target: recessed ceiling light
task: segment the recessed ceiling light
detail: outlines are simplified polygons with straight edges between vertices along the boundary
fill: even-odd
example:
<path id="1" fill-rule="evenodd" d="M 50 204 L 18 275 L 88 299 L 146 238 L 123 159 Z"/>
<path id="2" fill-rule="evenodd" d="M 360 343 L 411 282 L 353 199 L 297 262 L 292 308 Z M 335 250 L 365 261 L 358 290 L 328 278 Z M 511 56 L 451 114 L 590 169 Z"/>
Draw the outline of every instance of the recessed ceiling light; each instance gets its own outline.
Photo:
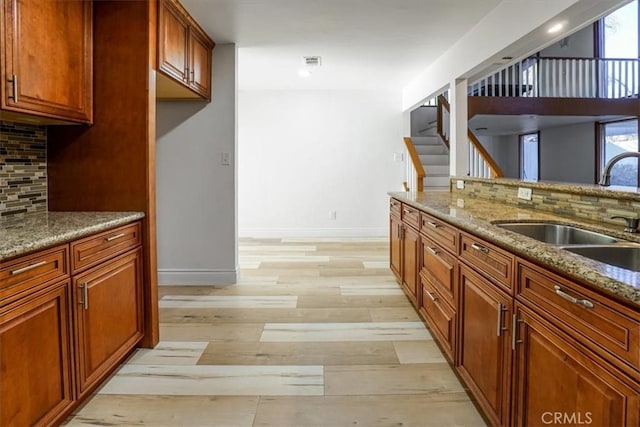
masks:
<path id="1" fill-rule="evenodd" d="M 312 74 L 312 72 L 310 70 L 306 69 L 301 69 L 298 71 L 298 75 L 303 78 L 307 78 L 311 76 Z"/>
<path id="2" fill-rule="evenodd" d="M 563 29 L 564 25 L 563 23 L 557 23 L 548 28 L 547 32 L 550 34 L 552 34 L 557 33 Z"/>

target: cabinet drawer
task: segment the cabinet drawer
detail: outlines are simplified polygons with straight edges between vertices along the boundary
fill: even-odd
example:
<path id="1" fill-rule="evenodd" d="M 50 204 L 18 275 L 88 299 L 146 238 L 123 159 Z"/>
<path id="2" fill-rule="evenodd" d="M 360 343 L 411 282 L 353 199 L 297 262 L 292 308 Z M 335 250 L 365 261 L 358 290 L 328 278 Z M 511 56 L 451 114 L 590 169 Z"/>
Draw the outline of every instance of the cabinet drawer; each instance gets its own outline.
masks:
<path id="1" fill-rule="evenodd" d="M 419 230 L 420 224 L 420 211 L 417 209 L 405 204 L 402 204 L 402 219 L 404 223 L 411 226 L 417 230 Z"/>
<path id="2" fill-rule="evenodd" d="M 422 238 L 422 259 L 421 272 L 431 283 L 439 292 L 451 307 L 455 307 L 455 295 L 457 271 L 457 259 L 452 255 L 445 251 L 436 243 L 424 237 Z"/>
<path id="3" fill-rule="evenodd" d="M 428 237 L 441 245 L 446 249 L 451 251 L 452 253 L 457 254 L 458 232 L 456 228 L 445 222 L 439 220 L 423 212 L 421 216 L 420 230 L 422 234 Z"/>
<path id="4" fill-rule="evenodd" d="M 3 305 L 19 298 L 27 291 L 34 286 L 36 286 L 52 280 L 59 280 L 68 277 L 69 273 L 68 260 L 68 246 L 64 245 L 6 262 L 0 263 L 0 305 Z"/>
<path id="5" fill-rule="evenodd" d="M 400 218 L 401 216 L 401 202 L 395 199 L 390 199 L 390 214 L 395 215 Z"/>
<path id="6" fill-rule="evenodd" d="M 508 293 L 513 295 L 513 274 L 514 256 L 482 240 L 462 232 L 460 243 L 460 257 L 474 267 L 483 274 L 497 281 L 497 284 Z"/>
<path id="7" fill-rule="evenodd" d="M 606 356 L 608 351 L 623 360 L 637 372 L 640 362 L 640 319 L 637 311 L 635 312 L 579 285 L 549 272 L 541 272 L 536 266 L 523 262 L 518 262 L 517 298 L 530 305 L 546 317 L 555 317 L 555 323 L 564 328 L 577 330 L 578 334 L 571 334 L 595 351 Z M 616 359 L 614 363 L 620 364 Z"/>
<path id="8" fill-rule="evenodd" d="M 430 282 L 421 277 L 423 297 L 422 295 L 422 304 L 419 311 L 426 319 L 432 331 L 436 336 L 442 348 L 452 362 L 454 359 L 455 327 L 456 323 L 454 310 L 450 308 L 448 304 L 444 303 Z"/>
<path id="9" fill-rule="evenodd" d="M 95 265 L 109 258 L 133 248 L 141 243 L 141 230 L 140 221 L 132 224 L 121 227 L 105 232 L 71 243 L 71 251 L 72 255 L 71 260 L 72 273 L 76 273 L 87 268 Z"/>

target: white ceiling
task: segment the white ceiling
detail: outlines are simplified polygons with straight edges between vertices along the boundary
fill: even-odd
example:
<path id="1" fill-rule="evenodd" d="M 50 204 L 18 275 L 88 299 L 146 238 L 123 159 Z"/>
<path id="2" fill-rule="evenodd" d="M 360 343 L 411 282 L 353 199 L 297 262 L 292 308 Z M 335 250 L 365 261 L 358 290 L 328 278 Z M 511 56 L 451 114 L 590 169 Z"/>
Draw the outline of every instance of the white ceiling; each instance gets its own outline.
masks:
<path id="1" fill-rule="evenodd" d="M 239 48 L 239 84 L 241 89 L 338 89 L 401 88 L 435 60 L 501 1 L 499 0 L 180 0 L 183 5 L 218 44 L 236 43 Z M 298 71 L 303 65 L 302 56 L 322 55 L 323 66 L 309 78 L 299 78 Z"/>

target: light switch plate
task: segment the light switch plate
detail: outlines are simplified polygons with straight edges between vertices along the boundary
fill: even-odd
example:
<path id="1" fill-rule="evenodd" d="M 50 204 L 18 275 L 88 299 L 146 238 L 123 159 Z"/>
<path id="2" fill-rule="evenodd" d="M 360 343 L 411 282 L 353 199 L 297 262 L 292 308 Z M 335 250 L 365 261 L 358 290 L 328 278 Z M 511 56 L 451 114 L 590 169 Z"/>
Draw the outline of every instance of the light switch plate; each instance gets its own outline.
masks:
<path id="1" fill-rule="evenodd" d="M 456 188 L 461 190 L 464 189 L 464 180 L 457 180 L 456 184 Z"/>
<path id="2" fill-rule="evenodd" d="M 527 200 L 531 200 L 532 198 L 532 189 L 530 188 L 525 188 L 519 187 L 517 197 L 521 199 Z"/>

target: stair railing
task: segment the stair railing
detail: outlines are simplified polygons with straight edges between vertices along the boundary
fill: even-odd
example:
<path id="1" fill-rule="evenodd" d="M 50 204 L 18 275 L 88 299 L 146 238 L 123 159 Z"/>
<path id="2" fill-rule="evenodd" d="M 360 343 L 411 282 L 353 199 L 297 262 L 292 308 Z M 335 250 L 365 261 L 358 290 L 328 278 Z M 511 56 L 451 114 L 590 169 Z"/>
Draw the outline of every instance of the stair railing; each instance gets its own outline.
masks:
<path id="1" fill-rule="evenodd" d="M 409 183 L 408 188 L 405 182 L 405 190 L 407 191 L 411 190 L 421 192 L 424 190 L 424 179 L 426 175 L 421 161 L 411 137 L 404 137 L 404 142 L 407 149 L 408 156 L 407 163 L 407 182 Z"/>
<path id="2" fill-rule="evenodd" d="M 450 105 L 447 99 L 442 95 L 438 95 L 437 100 L 437 126 L 436 128 L 438 136 L 442 139 L 448 149 L 450 148 L 449 140 L 450 138 Z"/>
<path id="3" fill-rule="evenodd" d="M 472 177 L 489 178 L 499 178 L 504 176 L 503 172 L 496 162 L 486 150 L 471 130 L 468 130 L 469 148 L 469 170 L 468 175 Z"/>
<path id="4" fill-rule="evenodd" d="M 468 95 L 473 96 L 525 97 L 598 98 L 611 99 L 633 97 L 638 97 L 640 60 L 619 58 L 578 58 L 556 57 L 529 57 L 512 63 L 469 84 Z"/>

